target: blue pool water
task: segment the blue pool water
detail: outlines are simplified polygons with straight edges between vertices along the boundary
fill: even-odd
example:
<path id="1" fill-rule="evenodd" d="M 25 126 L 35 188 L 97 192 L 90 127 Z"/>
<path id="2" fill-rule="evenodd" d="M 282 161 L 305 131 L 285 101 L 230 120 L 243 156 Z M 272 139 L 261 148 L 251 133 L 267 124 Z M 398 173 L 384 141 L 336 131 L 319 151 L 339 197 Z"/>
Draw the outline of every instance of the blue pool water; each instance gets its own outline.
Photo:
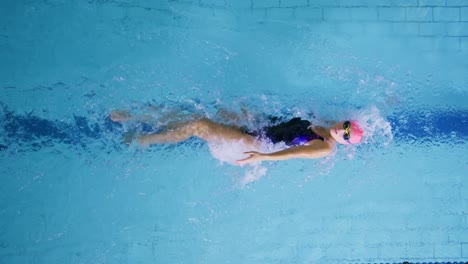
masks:
<path id="1" fill-rule="evenodd" d="M 468 262 L 468 129 L 468 2 L 451 0 L 433 1 L 268 1 L 254 0 L 106 1 L 23 0 L 0 2 L 0 263 L 329 263 Z M 239 113 L 242 107 L 248 108 L 252 118 L 238 125 L 261 126 L 268 116 L 303 117 L 317 122 L 354 118 L 365 124 L 366 136 L 359 146 L 340 146 L 330 158 L 315 160 L 293 160 L 240 167 L 221 161 L 229 150 L 214 151 L 200 140 L 191 139 L 181 144 L 143 148 L 121 144 L 126 131 L 148 131 L 152 129 L 137 123 L 121 124 L 111 122 L 107 116 L 114 108 L 149 114 L 156 119 L 175 109 L 184 114 L 194 113 L 218 120 L 220 108 Z"/>

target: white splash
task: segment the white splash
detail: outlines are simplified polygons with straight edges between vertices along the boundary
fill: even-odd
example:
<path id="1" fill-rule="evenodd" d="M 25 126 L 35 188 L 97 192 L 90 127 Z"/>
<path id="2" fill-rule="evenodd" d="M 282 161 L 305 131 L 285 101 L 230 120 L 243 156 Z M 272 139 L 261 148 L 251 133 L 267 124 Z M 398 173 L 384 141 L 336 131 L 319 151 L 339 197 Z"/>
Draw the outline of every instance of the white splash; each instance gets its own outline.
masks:
<path id="1" fill-rule="evenodd" d="M 285 146 L 282 144 L 273 144 L 269 142 L 259 140 L 257 145 L 254 147 L 249 144 L 245 144 L 245 142 L 241 140 L 237 141 L 226 141 L 219 143 L 209 143 L 209 149 L 213 157 L 224 163 L 224 162 L 235 165 L 237 160 L 243 159 L 249 157 L 243 152 L 252 151 L 256 151 L 264 153 L 268 153 L 284 149 Z M 245 172 L 239 183 L 241 187 L 243 187 L 249 184 L 258 180 L 267 173 L 267 167 L 260 162 L 248 164 L 242 167 Z"/>
<path id="2" fill-rule="evenodd" d="M 267 168 L 258 163 L 250 166 L 246 169 L 244 177 L 241 179 L 239 183 L 241 187 L 244 187 L 249 184 L 258 180 L 262 177 L 267 174 Z"/>
<path id="3" fill-rule="evenodd" d="M 382 143 L 387 147 L 393 140 L 392 128 L 389 122 L 381 115 L 379 109 L 373 105 L 358 112 L 351 115 L 353 119 L 357 121 L 364 131 L 363 143 Z"/>

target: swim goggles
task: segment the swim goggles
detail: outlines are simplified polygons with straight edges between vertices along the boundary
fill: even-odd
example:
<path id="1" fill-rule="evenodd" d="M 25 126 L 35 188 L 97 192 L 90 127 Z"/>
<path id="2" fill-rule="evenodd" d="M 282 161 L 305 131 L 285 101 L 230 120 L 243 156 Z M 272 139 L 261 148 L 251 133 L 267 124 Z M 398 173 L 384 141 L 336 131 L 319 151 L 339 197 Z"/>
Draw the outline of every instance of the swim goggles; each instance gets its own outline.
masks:
<path id="1" fill-rule="evenodd" d="M 343 128 L 345 131 L 343 135 L 344 140 L 348 141 L 349 143 L 350 135 L 351 122 L 349 121 L 345 121 L 343 125 Z"/>

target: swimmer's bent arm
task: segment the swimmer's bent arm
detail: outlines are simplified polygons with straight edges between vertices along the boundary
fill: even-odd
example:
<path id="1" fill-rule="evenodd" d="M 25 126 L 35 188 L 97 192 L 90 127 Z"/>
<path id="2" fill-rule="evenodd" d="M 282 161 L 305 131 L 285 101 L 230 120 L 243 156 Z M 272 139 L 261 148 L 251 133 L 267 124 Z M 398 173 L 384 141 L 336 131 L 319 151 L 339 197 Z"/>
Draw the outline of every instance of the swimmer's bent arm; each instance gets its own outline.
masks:
<path id="1" fill-rule="evenodd" d="M 311 159 L 316 158 L 320 158 L 329 155 L 332 149 L 331 145 L 325 142 L 318 141 L 308 145 L 291 147 L 287 149 L 271 153 L 262 153 L 251 151 L 253 152 L 245 152 L 245 154 L 251 155 L 247 158 L 242 160 L 238 160 L 237 163 L 241 165 L 252 162 L 269 160 L 271 161 L 280 160 L 284 160 L 298 158 L 309 158 Z"/>

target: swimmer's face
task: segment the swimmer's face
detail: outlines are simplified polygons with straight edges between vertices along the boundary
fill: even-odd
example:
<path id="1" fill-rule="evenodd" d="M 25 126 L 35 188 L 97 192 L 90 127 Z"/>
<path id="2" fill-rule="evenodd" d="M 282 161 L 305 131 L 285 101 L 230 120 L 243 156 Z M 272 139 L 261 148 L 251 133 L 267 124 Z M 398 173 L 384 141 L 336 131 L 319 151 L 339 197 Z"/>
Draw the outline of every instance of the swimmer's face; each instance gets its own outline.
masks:
<path id="1" fill-rule="evenodd" d="M 353 131 L 352 130 L 352 126 L 349 125 L 349 121 L 344 121 L 342 122 L 336 123 L 335 125 L 330 128 L 330 132 L 331 136 L 335 139 L 335 141 L 341 144 L 347 144 L 345 145 L 351 144 L 344 138 L 349 138 Z"/>

